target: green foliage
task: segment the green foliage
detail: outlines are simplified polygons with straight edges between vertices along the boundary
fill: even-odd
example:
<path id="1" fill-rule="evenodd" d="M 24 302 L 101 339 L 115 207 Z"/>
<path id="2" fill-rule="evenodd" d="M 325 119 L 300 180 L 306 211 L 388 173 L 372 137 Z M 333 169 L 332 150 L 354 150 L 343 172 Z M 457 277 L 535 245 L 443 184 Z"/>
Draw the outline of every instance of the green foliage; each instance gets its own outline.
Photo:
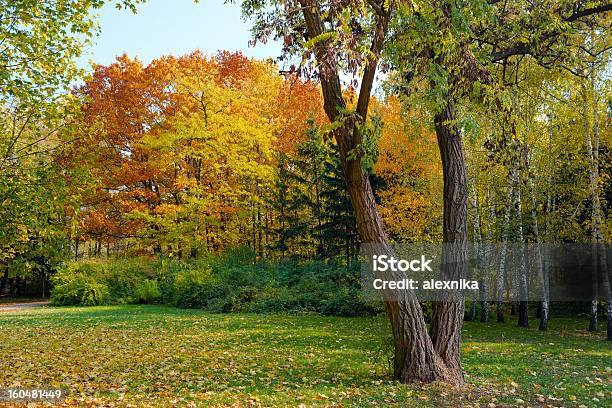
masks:
<path id="1" fill-rule="evenodd" d="M 168 300 L 177 306 L 188 308 L 206 308 L 212 301 L 221 297 L 226 297 L 227 293 L 222 285 L 217 285 L 216 279 L 212 275 L 212 271 L 209 266 L 204 269 L 192 269 L 187 265 L 187 269 L 181 271 L 174 276 L 171 282 L 172 287 L 170 291 L 171 296 Z"/>
<path id="2" fill-rule="evenodd" d="M 75 184 L 75 174 L 70 174 L 58 163 L 57 154 L 63 147 L 75 139 L 74 126 L 80 102 L 69 90 L 85 71 L 78 67 L 77 60 L 98 30 L 91 11 L 104 5 L 105 0 L 0 0 L 0 164 L 0 274 L 7 278 L 19 277 L 33 282 L 40 279 L 43 283 L 65 256 L 65 238 L 71 226 L 70 209 L 78 207 L 72 199 L 82 192 L 68 189 L 68 177 Z"/>
<path id="3" fill-rule="evenodd" d="M 360 290 L 353 288 L 349 288 L 343 287 L 334 296 L 324 300 L 321 302 L 320 313 L 327 316 L 366 316 L 381 311 L 380 305 L 371 304 L 367 303 L 360 299 Z"/>
<path id="4" fill-rule="evenodd" d="M 251 252 L 242 248 L 237 248 L 219 256 L 196 259 L 189 262 L 164 259 L 151 261 L 146 258 L 126 259 L 118 258 L 105 262 L 71 262 L 53 277 L 52 299 L 55 304 L 70 305 L 90 305 L 92 301 L 82 295 L 83 288 L 96 286 L 102 295 L 94 298 L 101 303 L 92 304 L 153 303 L 159 302 L 186 308 L 204 309 L 215 312 L 294 313 L 314 313 L 337 316 L 352 316 L 373 315 L 382 312 L 382 305 L 361 300 L 358 264 L 354 263 L 348 267 L 334 260 L 300 263 L 292 261 L 250 264 Z"/>
<path id="5" fill-rule="evenodd" d="M 235 266 L 218 260 L 212 262 L 212 266 L 204 266 L 185 265 L 185 269 L 176 273 L 173 279 L 166 280 L 166 285 L 171 281 L 171 288 L 164 291 L 166 295 L 165 302 L 182 307 L 207 309 L 216 312 L 297 313 L 315 313 L 346 316 L 375 314 L 381 311 L 380 306 L 367 303 L 361 300 L 355 268 L 348 270 L 335 263 L 311 262 L 300 264 L 295 262 L 248 264 Z"/>
<path id="6" fill-rule="evenodd" d="M 76 0 L 51 0 L 43 1 L 21 0 L 1 0 L 2 19 L 0 21 L 0 38 L 2 38 L 3 51 L 0 55 L 0 87 L 2 93 L 22 99 L 34 97 L 38 99 L 52 95 L 59 89 L 66 88 L 81 73 L 76 64 L 76 58 L 80 56 L 83 50 L 97 29 L 93 17 L 89 14 L 92 6 L 100 7 L 104 1 Z"/>
<path id="7" fill-rule="evenodd" d="M 94 274 L 99 272 L 98 266 L 84 264 L 79 266 L 73 265 L 67 266 L 58 272 L 53 278 L 54 287 L 51 294 L 53 304 L 63 306 L 72 306 L 76 305 L 89 306 L 101 305 L 109 303 L 110 299 L 110 292 L 108 286 L 101 282 L 97 282 Z"/>
<path id="8" fill-rule="evenodd" d="M 155 303 L 161 296 L 161 292 L 158 285 L 157 280 L 146 279 L 140 283 L 135 287 L 136 301 L 139 303 Z"/>
<path id="9" fill-rule="evenodd" d="M 277 239 L 271 246 L 283 259 L 287 256 L 299 259 L 329 259 L 343 253 L 348 263 L 354 257 L 358 243 L 355 221 L 338 152 L 330 142 L 324 139 L 322 129 L 310 117 L 305 140 L 296 146 L 296 154 L 280 154 L 275 183 L 268 202 L 280 215 L 279 224 L 276 229 Z M 375 161 L 377 130 L 368 130 L 367 144 L 364 148 L 371 159 L 369 163 L 373 165 Z M 374 129 L 380 129 L 380 121 L 376 119 Z"/>
<path id="10" fill-rule="evenodd" d="M 8 170 L 4 171 L 0 162 L 0 275 L 5 274 L 9 277 L 17 277 L 35 280 L 50 274 L 57 265 L 62 262 L 66 254 L 65 246 L 66 228 L 60 221 L 65 214 L 66 207 L 70 205 L 67 199 L 67 186 L 54 173 L 58 170 L 53 166 L 45 167 L 46 160 L 42 159 L 28 161 L 24 159 L 14 165 L 10 163 L 6 164 Z M 3 148 L 1 122 L 0 124 L 0 155 Z M 41 186 L 53 186 L 53 188 L 45 188 Z"/>
<path id="11" fill-rule="evenodd" d="M 84 279 L 78 278 L 63 285 L 57 286 L 52 294 L 53 300 L 53 304 L 63 306 L 71 306 L 75 305 L 86 306 L 94 306 L 108 304 L 110 296 L 108 288 L 105 284 L 88 282 Z"/>
<path id="12" fill-rule="evenodd" d="M 361 146 L 362 156 L 362 166 L 368 173 L 372 173 L 374 166 L 378 159 L 379 153 L 379 142 L 382 134 L 383 124 L 382 118 L 377 114 L 372 116 L 370 121 L 366 122 L 361 130 L 363 133 L 363 141 Z"/>
<path id="13" fill-rule="evenodd" d="M 104 262 L 97 261 L 81 262 L 70 262 L 63 266 L 52 276 L 51 281 L 54 287 L 51 293 L 51 299 L 55 304 L 89 305 L 80 301 L 81 297 L 77 296 L 65 298 L 66 293 L 78 291 L 89 285 L 98 285 L 102 295 L 100 304 L 149 303 L 157 301 L 161 296 L 161 291 L 153 268 L 161 266 L 143 258 L 124 259 L 119 258 Z M 163 272 L 163 267 L 158 269 Z M 65 303 L 69 301 L 75 303 Z"/>

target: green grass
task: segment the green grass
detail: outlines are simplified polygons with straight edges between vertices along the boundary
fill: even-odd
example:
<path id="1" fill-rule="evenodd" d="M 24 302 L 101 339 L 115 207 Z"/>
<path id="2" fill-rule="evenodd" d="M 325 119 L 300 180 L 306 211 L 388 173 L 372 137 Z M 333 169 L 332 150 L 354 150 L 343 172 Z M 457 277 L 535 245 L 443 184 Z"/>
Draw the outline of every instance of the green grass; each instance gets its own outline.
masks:
<path id="1" fill-rule="evenodd" d="M 386 364 L 387 323 L 384 318 L 335 318 L 314 316 L 215 314 L 157 306 L 117 306 L 111 307 L 33 309 L 0 314 L 0 387 L 64 387 L 70 389 L 68 403 L 75 406 L 91 405 L 146 406 L 299 406 L 482 406 L 543 406 L 542 400 L 551 406 L 606 406 L 612 395 L 611 349 L 602 332 L 591 334 L 584 331 L 585 320 L 553 319 L 548 333 L 514 327 L 513 322 L 502 324 L 466 323 L 463 333 L 463 362 L 468 384 L 464 389 L 454 390 L 442 384 L 420 385 L 402 385 L 389 380 Z"/>

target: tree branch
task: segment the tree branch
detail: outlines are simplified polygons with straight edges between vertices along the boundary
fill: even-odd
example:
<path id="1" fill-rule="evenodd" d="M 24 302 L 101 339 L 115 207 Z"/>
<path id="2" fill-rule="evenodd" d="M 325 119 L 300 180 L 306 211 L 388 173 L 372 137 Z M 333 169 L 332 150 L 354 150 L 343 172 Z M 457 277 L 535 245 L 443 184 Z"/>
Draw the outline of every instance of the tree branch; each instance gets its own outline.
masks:
<path id="1" fill-rule="evenodd" d="M 324 110 L 331 121 L 334 121 L 342 112 L 346 106 L 346 104 L 342 95 L 337 63 L 335 55 L 331 55 L 331 39 L 326 39 L 314 44 L 314 51 L 317 62 L 319 66 L 322 89 L 324 97 Z M 310 0 L 299 0 L 302 7 L 302 10 L 308 34 L 311 39 L 316 38 L 324 32 L 324 26 L 320 17 L 320 8 L 316 1 Z"/>
<path id="2" fill-rule="evenodd" d="M 608 11 L 612 11 L 612 3 L 596 7 L 585 9 L 579 12 L 577 12 L 568 17 L 563 20 L 569 22 L 573 22 L 581 18 L 589 16 L 595 14 L 603 13 Z"/>
<path id="3" fill-rule="evenodd" d="M 513 45 L 506 49 L 491 53 L 491 62 L 496 63 L 515 55 L 531 55 L 535 57 L 536 51 L 531 44 L 522 43 Z M 575 12 L 569 16 L 563 18 L 564 22 L 572 23 L 582 18 L 593 15 L 607 12 L 612 10 L 612 3 L 585 9 Z M 547 33 L 538 40 L 542 42 L 562 34 L 562 29 L 557 29 Z"/>
<path id="4" fill-rule="evenodd" d="M 378 16 L 373 39 L 370 49 L 371 55 L 364 72 L 360 89 L 356 110 L 362 119 L 366 118 L 368 110 L 368 107 L 376 71 L 380 55 L 387 31 L 391 10 L 383 16 Z"/>
<path id="5" fill-rule="evenodd" d="M 379 4 L 374 0 L 367 0 L 367 2 L 378 15 L 382 17 L 386 17 L 387 15 L 383 9 L 380 4 Z"/>

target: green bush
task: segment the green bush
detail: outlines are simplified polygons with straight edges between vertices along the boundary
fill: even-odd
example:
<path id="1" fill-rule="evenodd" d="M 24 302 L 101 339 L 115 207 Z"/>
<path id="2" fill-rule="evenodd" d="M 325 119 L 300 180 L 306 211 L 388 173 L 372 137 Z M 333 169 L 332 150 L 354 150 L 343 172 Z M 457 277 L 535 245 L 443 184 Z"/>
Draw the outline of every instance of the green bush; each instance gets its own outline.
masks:
<path id="1" fill-rule="evenodd" d="M 362 300 L 359 283 L 359 269 L 357 264 L 348 266 L 332 262 L 315 261 L 303 263 L 293 261 L 253 263 L 253 251 L 247 247 L 239 247 L 218 256 L 211 255 L 189 260 L 137 258 L 130 259 L 112 258 L 102 262 L 74 262 L 67 265 L 55 275 L 53 281 L 55 288 L 51 294 L 55 304 L 150 303 L 163 303 L 185 308 L 197 308 L 215 312 L 294 313 L 315 313 L 338 316 L 353 316 L 377 314 L 383 310 L 382 305 Z"/>
<path id="2" fill-rule="evenodd" d="M 149 304 L 157 302 L 161 296 L 161 293 L 156 280 L 146 279 L 136 286 L 136 301 L 139 303 L 147 303 Z"/>
<path id="3" fill-rule="evenodd" d="M 293 313 L 316 312 L 316 305 L 307 295 L 301 294 L 293 290 L 285 288 L 280 288 L 277 292 L 275 296 L 261 299 L 253 303 L 248 310 L 257 313 Z"/>
<path id="4" fill-rule="evenodd" d="M 368 303 L 361 299 L 361 294 L 358 290 L 344 288 L 337 293 L 337 294 L 330 298 L 323 301 L 321 306 L 320 313 L 324 315 L 337 316 L 354 316 L 373 315 L 381 312 L 382 307 L 379 307 L 373 302 Z"/>
<path id="5" fill-rule="evenodd" d="M 109 303 L 110 297 L 109 291 L 106 285 L 99 283 L 88 282 L 84 279 L 80 277 L 71 281 L 55 286 L 52 292 L 52 302 L 54 305 L 69 306 L 90 306 L 103 305 Z"/>
<path id="6" fill-rule="evenodd" d="M 153 274 L 149 268 L 150 262 L 143 258 L 129 259 L 117 258 L 102 262 L 98 261 L 80 262 L 70 262 L 63 266 L 52 278 L 53 289 L 51 293 L 51 299 L 56 304 L 90 305 L 99 304 L 113 304 L 132 303 L 138 301 L 137 286 Z"/>
<path id="7" fill-rule="evenodd" d="M 191 308 L 207 308 L 211 302 L 215 299 L 227 296 L 229 289 L 220 283 L 218 279 L 213 276 L 211 267 L 206 264 L 200 264 L 198 268 L 188 268 L 175 274 L 172 283 L 172 303 L 180 307 Z"/>
<path id="8" fill-rule="evenodd" d="M 113 302 L 119 304 L 128 303 L 141 302 L 138 291 L 143 282 L 147 280 L 156 280 L 157 278 L 153 263 L 149 259 L 142 257 L 130 258 L 132 259 L 118 258 L 114 258 L 108 261 L 106 270 L 104 274 L 97 277 L 98 280 L 102 280 L 109 288 Z"/>
<path id="9" fill-rule="evenodd" d="M 99 282 L 96 277 L 105 274 L 105 265 L 100 263 L 89 263 L 85 264 L 71 263 L 61 268 L 52 278 L 53 288 L 51 292 L 52 303 L 56 305 L 80 305 L 85 306 L 100 305 L 109 303 L 111 297 L 108 287 L 103 282 Z"/>

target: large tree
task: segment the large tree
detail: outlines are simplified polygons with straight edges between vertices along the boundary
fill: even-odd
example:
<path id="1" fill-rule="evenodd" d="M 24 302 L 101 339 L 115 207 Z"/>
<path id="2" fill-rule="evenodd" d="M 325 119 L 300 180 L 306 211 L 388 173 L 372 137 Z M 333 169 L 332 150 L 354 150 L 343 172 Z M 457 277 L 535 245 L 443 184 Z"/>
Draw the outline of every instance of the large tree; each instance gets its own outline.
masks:
<path id="1" fill-rule="evenodd" d="M 46 273 L 49 266 L 55 263 L 62 248 L 61 239 L 64 206 L 69 204 L 68 194 L 60 176 L 53 155 L 72 141 L 71 129 L 77 117 L 78 105 L 67 92 L 83 71 L 77 67 L 77 59 L 96 31 L 95 20 L 90 16 L 91 9 L 102 6 L 103 0 L 0 0 L 0 180 L 0 272 L 2 276 L 0 291 L 5 287 L 10 274 L 27 276 L 37 269 Z"/>
<path id="2" fill-rule="evenodd" d="M 507 2 L 472 0 L 461 2 L 442 0 L 433 2 L 417 2 L 420 6 L 418 13 L 401 7 L 393 25 L 393 38 L 389 42 L 387 55 L 395 72 L 393 79 L 401 93 L 412 92 L 411 82 L 423 78 L 430 85 L 425 97 L 434 113 L 434 122 L 444 164 L 445 160 L 445 145 L 455 142 L 455 149 L 446 153 L 455 154 L 446 161 L 464 169 L 457 115 L 458 108 L 470 99 L 488 107 L 490 115 L 498 115 L 502 131 L 495 143 L 499 159 L 508 164 L 509 179 L 513 185 L 511 193 L 516 216 L 516 241 L 523 243 L 520 188 L 522 152 L 527 151 L 522 129 L 517 125 L 521 113 L 516 105 L 519 73 L 523 72 L 522 66 L 531 61 L 547 69 L 567 70 L 579 75 L 574 67 L 585 49 L 581 42 L 585 32 L 598 32 L 600 37 L 607 38 L 606 30 L 612 5 L 605 1 L 580 2 L 561 0 L 534 2 Z M 523 267 L 519 268 L 520 281 L 519 326 L 528 326 L 526 265 L 523 261 Z M 448 190 L 450 194 L 460 192 L 453 197 L 463 197 L 465 177 L 455 177 L 456 189 Z M 454 217 L 461 217 L 465 206 L 457 201 Z M 445 205 L 445 222 L 451 222 L 450 218 L 450 199 Z M 454 224 L 456 232 L 460 232 L 465 223 Z M 498 316 L 502 316 L 503 310 L 499 307 Z M 453 242 L 453 237 L 444 237 L 448 241 Z"/>
<path id="3" fill-rule="evenodd" d="M 257 35 L 265 37 L 273 30 L 284 39 L 286 52 L 299 52 L 306 61 L 313 57 L 313 68 L 321 83 L 325 111 L 332 124 L 332 133 L 337 143 L 357 224 L 357 229 L 362 243 L 374 245 L 379 252 L 392 252 L 381 218 L 377 210 L 371 184 L 364 166 L 364 131 L 367 121 L 369 105 L 379 59 L 387 38 L 389 27 L 395 8 L 395 2 L 379 1 L 334 1 L 323 3 L 307 0 L 286 2 L 244 2 L 245 13 L 258 16 L 255 30 Z M 429 335 L 421 307 L 414 293 L 403 292 L 400 299 L 386 300 L 395 344 L 394 377 L 403 382 L 441 380 L 460 385 L 463 379 L 459 355 L 460 328 L 463 320 L 463 302 L 457 299 L 446 299 L 438 303 L 433 319 L 432 334 Z M 465 186 L 465 170 L 455 163 L 463 163 L 460 141 L 455 134 L 444 132 L 438 139 L 443 161 L 445 185 L 445 208 L 444 237 L 447 242 L 459 242 L 463 250 L 467 244 L 467 190 L 460 192 Z M 342 93 L 341 76 L 345 72 L 362 73 L 356 104 L 352 107 Z M 454 256 L 465 257 L 465 250 L 448 252 Z M 450 110 L 442 110 L 439 115 L 444 116 L 453 115 Z M 457 154 L 461 155 L 461 160 L 454 159 Z"/>
<path id="4" fill-rule="evenodd" d="M 300 54 L 305 71 L 317 74 L 323 91 L 325 111 L 333 125 L 333 134 L 339 147 L 361 242 L 377 244 L 381 251 L 391 251 L 375 202 L 368 176 L 363 167 L 363 130 L 367 119 L 369 102 L 381 53 L 388 50 L 391 64 L 402 90 L 415 78 L 424 78 L 430 88 L 429 95 L 443 168 L 444 188 L 443 239 L 452 244 L 443 256 L 456 267 L 441 271 L 445 277 L 461 277 L 467 253 L 467 208 L 468 194 L 463 148 L 457 118 L 457 106 L 463 98 L 473 96 L 499 113 L 508 130 L 507 135 L 513 143 L 518 140 L 510 89 L 497 80 L 498 64 L 504 75 L 509 58 L 530 55 L 542 66 L 559 66 L 567 38 L 573 34 L 582 20 L 610 10 L 612 6 L 604 2 L 543 1 L 539 4 L 474 0 L 459 2 L 442 0 L 434 2 L 354 1 L 338 1 L 316 2 L 311 0 L 277 1 L 252 0 L 243 2 L 245 13 L 256 18 L 254 31 L 257 39 L 283 38 L 285 54 Z M 462 299 L 445 297 L 435 304 L 431 336 L 427 332 L 421 309 L 414 294 L 405 292 L 405 298 L 387 304 L 395 341 L 395 378 L 405 382 L 441 379 L 455 383 L 462 383 L 459 351 L 460 329 L 463 318 Z M 347 74 L 361 74 L 356 106 L 349 106 L 342 93 L 341 78 Z"/>

